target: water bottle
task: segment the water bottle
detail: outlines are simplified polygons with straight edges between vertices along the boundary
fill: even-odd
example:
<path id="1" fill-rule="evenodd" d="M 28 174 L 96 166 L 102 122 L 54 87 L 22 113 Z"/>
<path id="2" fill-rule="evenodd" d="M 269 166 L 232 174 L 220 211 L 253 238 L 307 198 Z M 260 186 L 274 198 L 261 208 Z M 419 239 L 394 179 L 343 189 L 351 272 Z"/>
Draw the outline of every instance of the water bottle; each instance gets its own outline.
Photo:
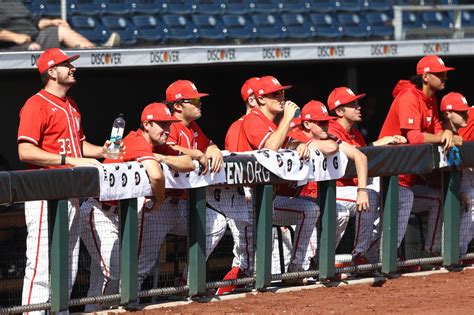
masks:
<path id="1" fill-rule="evenodd" d="M 294 117 L 295 118 L 299 118 L 301 115 L 301 109 L 298 107 L 295 112 Z"/>
<path id="2" fill-rule="evenodd" d="M 108 149 L 107 156 L 107 158 L 112 159 L 117 159 L 120 151 L 120 145 L 123 137 L 125 125 L 125 121 L 123 118 L 124 115 L 121 112 L 119 115 L 114 121 L 111 133 L 110 140 L 111 144 Z"/>

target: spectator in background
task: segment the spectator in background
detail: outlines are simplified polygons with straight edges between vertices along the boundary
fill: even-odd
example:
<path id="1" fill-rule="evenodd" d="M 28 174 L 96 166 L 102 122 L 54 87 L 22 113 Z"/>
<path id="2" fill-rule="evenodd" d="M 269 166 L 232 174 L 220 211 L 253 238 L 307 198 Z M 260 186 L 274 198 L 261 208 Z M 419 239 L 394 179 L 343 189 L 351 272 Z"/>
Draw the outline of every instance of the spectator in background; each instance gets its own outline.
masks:
<path id="1" fill-rule="evenodd" d="M 51 48 L 58 48 L 62 46 L 68 48 L 93 49 L 96 45 L 70 27 L 67 21 L 56 18 L 52 19 L 46 18 L 36 18 L 32 14 L 23 4 L 21 0 L 0 0 L 0 50 L 43 50 Z M 120 45 L 120 36 L 116 33 L 112 33 L 108 40 L 104 43 L 103 47 L 114 47 Z"/>

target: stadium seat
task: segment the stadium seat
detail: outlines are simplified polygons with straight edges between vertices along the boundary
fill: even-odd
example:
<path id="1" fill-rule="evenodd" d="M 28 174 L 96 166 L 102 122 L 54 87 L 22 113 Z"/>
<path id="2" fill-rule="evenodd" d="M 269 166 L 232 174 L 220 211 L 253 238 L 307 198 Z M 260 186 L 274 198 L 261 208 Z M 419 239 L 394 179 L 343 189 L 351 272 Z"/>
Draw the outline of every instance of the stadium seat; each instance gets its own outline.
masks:
<path id="1" fill-rule="evenodd" d="M 162 8 L 161 13 L 172 14 L 184 15 L 191 14 L 193 11 L 193 6 L 191 0 L 167 0 L 162 2 Z"/>
<path id="2" fill-rule="evenodd" d="M 292 39 L 310 39 L 314 37 L 315 33 L 315 27 L 311 24 L 306 16 L 302 14 L 288 13 L 282 13 L 281 16 L 282 22 L 286 29 L 286 37 Z"/>
<path id="3" fill-rule="evenodd" d="M 251 4 L 250 2 L 250 7 L 253 12 L 258 13 L 274 14 L 279 12 L 283 6 L 282 2 L 278 0 L 252 0 Z"/>
<path id="4" fill-rule="evenodd" d="M 221 1 L 223 5 L 223 13 L 226 14 L 241 14 L 239 15 L 249 14 L 251 10 L 250 7 L 250 0 L 224 0 L 222 1 Z"/>
<path id="5" fill-rule="evenodd" d="M 368 23 L 370 27 L 370 35 L 373 36 L 386 37 L 390 37 L 394 34 L 394 29 L 392 23 L 392 17 L 387 14 L 388 13 L 382 12 L 366 12 L 366 18 Z"/>
<path id="6" fill-rule="evenodd" d="M 86 16 L 74 15 L 69 20 L 71 27 L 77 31 L 91 41 L 97 45 L 103 44 L 106 40 L 108 35 L 105 29 L 95 17 L 91 16 Z"/>
<path id="7" fill-rule="evenodd" d="M 364 10 L 375 11 L 390 11 L 392 8 L 392 1 L 390 0 L 365 0 L 363 4 L 363 8 Z"/>
<path id="8" fill-rule="evenodd" d="M 335 3 L 336 9 L 337 11 L 350 12 L 357 12 L 361 11 L 364 6 L 364 0 L 337 0 Z"/>
<path id="9" fill-rule="evenodd" d="M 40 1 L 34 1 L 32 4 L 32 8 L 36 15 L 42 17 L 59 17 L 61 16 L 61 12 L 60 1 L 56 0 L 42 0 Z"/>
<path id="10" fill-rule="evenodd" d="M 419 14 L 412 12 L 403 12 L 402 18 L 403 22 L 403 27 L 407 29 L 410 29 L 417 28 L 421 27 L 422 22 L 421 21 L 421 17 Z"/>
<path id="11" fill-rule="evenodd" d="M 423 12 L 422 15 L 422 28 L 452 28 L 453 26 L 453 22 L 447 13 L 441 12 Z"/>
<path id="12" fill-rule="evenodd" d="M 98 1 L 94 0 L 70 0 L 69 5 L 70 11 L 72 15 L 89 15 L 98 16 L 100 12 L 100 4 Z"/>
<path id="13" fill-rule="evenodd" d="M 127 0 L 97 0 L 101 2 L 100 7 L 101 5 L 101 12 L 99 12 L 103 15 L 127 15 L 131 13 L 131 3 Z"/>
<path id="14" fill-rule="evenodd" d="M 135 27 L 129 19 L 125 17 L 113 15 L 102 16 L 101 20 L 103 24 L 109 33 L 116 32 L 120 35 L 121 40 L 121 44 L 127 45 L 131 45 L 136 44 L 137 40 L 135 36 Z"/>
<path id="15" fill-rule="evenodd" d="M 168 31 L 167 36 L 169 40 L 183 42 L 194 42 L 197 37 L 197 29 L 195 25 L 184 15 L 170 14 L 165 14 L 161 16 Z"/>
<path id="16" fill-rule="evenodd" d="M 225 40 L 226 36 L 225 37 L 224 26 L 219 19 L 212 15 L 196 14 L 192 15 L 193 22 L 197 27 L 199 38 L 201 40 L 210 40 L 214 41 L 219 40 Z"/>
<path id="17" fill-rule="evenodd" d="M 228 15 L 224 14 L 222 17 L 223 23 L 225 27 L 226 31 L 226 35 L 228 39 L 231 39 L 237 41 L 247 41 L 251 40 L 255 38 L 256 29 L 251 20 L 244 15 Z"/>
<path id="18" fill-rule="evenodd" d="M 163 23 L 156 17 L 152 15 L 135 15 L 131 18 L 136 28 L 136 37 L 138 41 L 147 42 L 165 42 L 166 40 L 165 27 Z"/>
<path id="19" fill-rule="evenodd" d="M 307 1 L 308 9 L 310 12 L 319 12 L 323 13 L 330 12 L 334 12 L 336 9 L 336 1 L 334 0 L 309 0 Z"/>
<path id="20" fill-rule="evenodd" d="M 463 11 L 462 14 L 462 25 L 465 38 L 466 37 L 473 37 L 474 35 L 474 11 Z"/>
<path id="21" fill-rule="evenodd" d="M 205 14 L 216 15 L 220 14 L 225 6 L 224 4 L 219 1 L 209 0 L 194 0 L 194 2 L 193 7 L 195 12 L 199 14 Z"/>
<path id="22" fill-rule="evenodd" d="M 324 13 L 311 13 L 309 16 L 311 22 L 315 28 L 316 36 L 324 38 L 332 39 L 336 39 L 342 36 L 342 27 L 337 19 L 334 14 Z"/>
<path id="23" fill-rule="evenodd" d="M 309 4 L 304 0 L 285 0 L 287 1 L 282 1 L 283 6 L 281 9 L 282 12 L 299 13 L 304 13 L 308 10 L 309 6 Z"/>
<path id="24" fill-rule="evenodd" d="M 365 16 L 354 13 L 340 13 L 337 15 L 339 22 L 343 29 L 343 36 L 351 38 L 355 38 L 362 39 L 368 38 L 370 34 L 369 31 L 370 27 L 369 27 Z"/>
<path id="25" fill-rule="evenodd" d="M 132 0 L 131 3 L 131 10 L 133 15 L 141 14 L 148 15 L 153 15 L 159 13 L 161 9 L 163 0 Z"/>
<path id="26" fill-rule="evenodd" d="M 251 16 L 254 24 L 257 30 L 256 35 L 257 39 L 264 40 L 282 40 L 285 36 L 285 30 L 280 20 L 279 16 L 270 14 L 254 14 Z"/>

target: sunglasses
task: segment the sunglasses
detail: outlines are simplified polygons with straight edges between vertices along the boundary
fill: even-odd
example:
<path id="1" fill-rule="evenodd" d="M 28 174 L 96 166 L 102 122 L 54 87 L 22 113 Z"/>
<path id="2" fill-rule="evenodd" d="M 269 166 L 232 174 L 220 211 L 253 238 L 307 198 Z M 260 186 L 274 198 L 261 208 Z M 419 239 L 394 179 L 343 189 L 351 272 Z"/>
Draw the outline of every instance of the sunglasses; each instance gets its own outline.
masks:
<path id="1" fill-rule="evenodd" d="M 284 90 L 280 90 L 280 91 L 273 92 L 268 94 L 263 95 L 268 98 L 279 99 L 284 98 L 285 96 L 285 92 Z"/>
<path id="2" fill-rule="evenodd" d="M 181 103 L 186 103 L 191 104 L 195 106 L 198 106 L 202 104 L 201 99 L 197 98 L 193 99 L 185 99 L 181 100 Z"/>

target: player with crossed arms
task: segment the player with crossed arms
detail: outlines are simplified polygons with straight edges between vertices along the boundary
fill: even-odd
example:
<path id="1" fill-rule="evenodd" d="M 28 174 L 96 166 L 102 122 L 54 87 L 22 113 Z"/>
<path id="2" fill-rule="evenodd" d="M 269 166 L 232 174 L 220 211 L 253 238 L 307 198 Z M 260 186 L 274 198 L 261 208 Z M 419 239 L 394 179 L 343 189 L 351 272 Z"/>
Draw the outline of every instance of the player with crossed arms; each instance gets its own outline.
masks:
<path id="1" fill-rule="evenodd" d="M 19 159 L 27 164 L 30 169 L 46 169 L 61 168 L 82 165 L 95 165 L 101 163 L 93 158 L 104 158 L 110 142 L 106 142 L 103 147 L 92 145 L 86 141 L 81 122 L 81 115 L 75 102 L 67 96 L 68 91 L 76 82 L 75 76 L 76 68 L 70 63 L 80 57 L 78 55 L 68 56 L 60 49 L 52 48 L 44 52 L 37 61 L 38 68 L 44 85 L 43 89 L 28 99 L 21 110 L 17 141 Z M 22 297 L 22 305 L 26 305 L 47 302 L 49 298 L 49 261 L 47 207 L 47 200 L 25 202 L 25 218 L 27 229 L 27 258 Z M 79 199 L 68 199 L 69 232 L 69 294 L 71 291 L 76 278 L 79 248 L 80 227 Z"/>
<path id="2" fill-rule="evenodd" d="M 141 115 L 141 124 L 138 130 L 130 132 L 123 140 L 127 150 L 123 157 L 123 161 L 138 161 L 145 167 L 150 183 L 154 198 L 139 197 L 137 201 L 139 220 L 138 270 L 138 289 L 140 288 L 141 280 L 145 278 L 154 264 L 159 248 L 160 240 L 156 238 L 155 230 L 148 226 L 153 222 L 148 218 L 159 212 L 165 212 L 175 211 L 175 206 L 165 194 L 165 180 L 160 163 L 164 163 L 174 170 L 184 172 L 194 170 L 195 165 L 188 156 L 172 156 L 156 153 L 168 150 L 166 143 L 171 123 L 178 121 L 164 103 L 151 103 L 145 107 Z M 120 254 L 118 205 L 117 201 L 107 202 L 100 202 L 94 198 L 89 198 L 81 207 L 81 215 L 84 228 L 82 238 L 91 257 L 89 297 L 119 293 L 119 269 Z M 86 306 L 85 312 L 98 311 L 102 305 L 96 304 Z M 112 159 L 106 159 L 103 163 L 115 163 L 119 161 Z"/>

